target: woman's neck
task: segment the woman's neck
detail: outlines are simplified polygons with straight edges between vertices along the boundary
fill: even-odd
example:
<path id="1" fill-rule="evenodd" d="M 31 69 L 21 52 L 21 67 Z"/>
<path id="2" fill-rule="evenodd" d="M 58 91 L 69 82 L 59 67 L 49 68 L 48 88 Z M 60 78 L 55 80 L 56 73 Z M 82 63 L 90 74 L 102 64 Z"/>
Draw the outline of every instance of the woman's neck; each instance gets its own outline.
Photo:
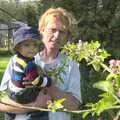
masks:
<path id="1" fill-rule="evenodd" d="M 58 53 L 58 51 L 56 51 L 44 49 L 42 53 L 43 57 L 43 59 L 47 62 L 52 62 L 54 58 L 55 59 L 57 57 Z"/>

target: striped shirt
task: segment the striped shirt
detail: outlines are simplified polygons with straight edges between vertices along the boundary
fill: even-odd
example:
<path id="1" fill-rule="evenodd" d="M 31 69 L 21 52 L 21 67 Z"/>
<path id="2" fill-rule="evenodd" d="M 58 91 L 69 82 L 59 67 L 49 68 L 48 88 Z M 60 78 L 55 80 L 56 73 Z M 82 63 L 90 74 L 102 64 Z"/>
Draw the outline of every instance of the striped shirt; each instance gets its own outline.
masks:
<path id="1" fill-rule="evenodd" d="M 26 89 L 24 84 L 23 83 L 23 79 L 24 77 L 28 79 L 29 81 L 33 81 L 35 78 L 39 76 L 36 64 L 35 63 L 34 59 L 27 58 L 21 55 L 22 54 L 18 54 L 16 55 L 12 58 L 13 60 L 13 66 L 11 72 L 12 73 L 11 76 L 11 80 L 9 80 L 8 89 L 8 93 L 9 97 L 17 102 L 22 103 L 27 103 L 35 100 L 37 96 L 39 93 L 39 89 L 34 87 L 30 88 L 28 88 Z"/>

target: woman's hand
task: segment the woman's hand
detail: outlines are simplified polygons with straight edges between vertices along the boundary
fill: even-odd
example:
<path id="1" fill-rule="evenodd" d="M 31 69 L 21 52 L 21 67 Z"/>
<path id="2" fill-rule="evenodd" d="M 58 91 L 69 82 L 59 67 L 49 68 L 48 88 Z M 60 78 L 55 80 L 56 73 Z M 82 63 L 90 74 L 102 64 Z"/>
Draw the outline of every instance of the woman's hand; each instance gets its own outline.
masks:
<path id="1" fill-rule="evenodd" d="M 23 83 L 27 89 L 28 88 L 33 87 L 32 82 L 33 81 L 31 81 L 26 77 L 23 78 L 24 82 Z"/>
<path id="2" fill-rule="evenodd" d="M 77 97 L 76 99 L 71 92 L 66 92 L 60 89 L 54 85 L 50 86 L 52 87 L 46 88 L 47 90 L 47 94 L 48 94 L 54 99 L 55 98 L 56 99 L 60 99 L 64 98 L 65 100 L 63 104 L 66 109 L 71 110 L 77 110 L 80 103 L 78 99 L 77 101 Z"/>
<path id="3" fill-rule="evenodd" d="M 50 95 L 46 94 L 44 94 L 44 88 L 43 91 L 42 89 L 36 99 L 37 100 L 29 104 L 32 105 L 33 107 L 37 107 L 46 108 L 47 106 L 49 101 L 51 101 L 51 99 Z"/>

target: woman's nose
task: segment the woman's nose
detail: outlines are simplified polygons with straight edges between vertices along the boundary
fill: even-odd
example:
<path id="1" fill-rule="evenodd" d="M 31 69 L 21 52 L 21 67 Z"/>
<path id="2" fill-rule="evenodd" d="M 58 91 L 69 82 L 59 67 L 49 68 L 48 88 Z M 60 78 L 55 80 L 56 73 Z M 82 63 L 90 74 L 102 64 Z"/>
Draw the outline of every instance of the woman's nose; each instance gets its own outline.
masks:
<path id="1" fill-rule="evenodd" d="M 57 31 L 54 33 L 54 37 L 57 38 L 58 38 L 60 33 L 61 32 Z"/>

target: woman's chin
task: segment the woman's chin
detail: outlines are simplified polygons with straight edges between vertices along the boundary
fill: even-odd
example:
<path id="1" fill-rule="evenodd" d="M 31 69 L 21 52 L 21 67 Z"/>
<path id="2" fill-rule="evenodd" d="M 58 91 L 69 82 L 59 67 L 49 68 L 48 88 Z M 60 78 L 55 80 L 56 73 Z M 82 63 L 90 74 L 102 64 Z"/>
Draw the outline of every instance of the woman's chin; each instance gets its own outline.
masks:
<path id="1" fill-rule="evenodd" d="M 48 47 L 51 49 L 58 49 L 59 47 L 59 46 L 55 44 L 52 44 Z"/>

